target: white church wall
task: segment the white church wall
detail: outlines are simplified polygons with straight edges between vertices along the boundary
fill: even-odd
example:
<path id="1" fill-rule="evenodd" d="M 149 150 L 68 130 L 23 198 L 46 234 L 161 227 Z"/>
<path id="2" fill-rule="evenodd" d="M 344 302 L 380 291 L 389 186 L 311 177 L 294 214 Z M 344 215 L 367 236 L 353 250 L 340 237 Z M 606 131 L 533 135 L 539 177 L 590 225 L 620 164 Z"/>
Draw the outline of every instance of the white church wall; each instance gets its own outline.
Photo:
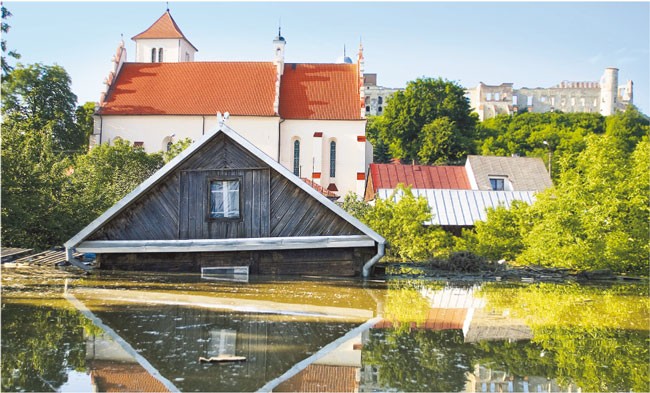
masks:
<path id="1" fill-rule="evenodd" d="M 350 121 L 326 120 L 285 120 L 281 125 L 281 134 L 282 142 L 280 154 L 280 163 L 293 172 L 293 154 L 294 146 L 293 141 L 300 140 L 300 176 L 309 179 L 326 188 L 333 182 L 337 187 L 339 196 L 343 197 L 351 191 L 363 196 L 365 184 L 365 173 L 369 162 L 366 152 L 365 130 L 366 120 Z M 330 145 L 331 141 L 336 141 L 336 172 L 334 178 L 330 177 Z M 321 137 L 315 137 L 321 140 L 320 144 L 314 142 L 314 133 L 322 133 Z M 320 168 L 314 157 L 322 156 Z M 320 146 L 320 152 L 315 154 L 315 150 Z"/>
<path id="2" fill-rule="evenodd" d="M 158 51 L 161 47 L 163 50 L 163 62 L 169 63 L 172 62 L 179 62 L 179 41 L 184 41 L 179 39 L 138 39 L 136 46 L 135 62 L 148 63 L 152 63 L 152 48 L 156 49 L 156 58 L 155 62 L 159 62 L 158 57 L 159 52 Z"/>
<path id="3" fill-rule="evenodd" d="M 142 142 L 146 152 L 162 151 L 170 140 L 174 142 L 186 138 L 197 140 L 205 133 L 215 129 L 217 125 L 216 116 L 198 116 L 158 115 L 140 116 L 106 115 L 100 117 L 96 123 L 94 139 L 96 143 L 102 143 L 110 143 L 118 137 L 132 142 Z M 277 159 L 278 151 L 278 129 L 279 117 L 230 116 L 226 124 L 274 159 Z"/>

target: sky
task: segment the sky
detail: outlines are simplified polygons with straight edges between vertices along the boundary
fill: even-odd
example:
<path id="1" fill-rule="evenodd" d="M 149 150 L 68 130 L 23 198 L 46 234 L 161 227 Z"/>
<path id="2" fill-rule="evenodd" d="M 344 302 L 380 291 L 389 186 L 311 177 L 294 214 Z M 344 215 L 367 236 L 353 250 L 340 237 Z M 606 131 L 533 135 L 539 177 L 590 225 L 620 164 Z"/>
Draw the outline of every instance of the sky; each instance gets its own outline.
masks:
<path id="1" fill-rule="evenodd" d="M 650 2 L 342 2 L 204 2 L 170 1 L 168 6 L 173 17 L 186 37 L 198 50 L 195 61 L 273 61 L 273 42 L 280 24 L 286 41 L 285 62 L 332 63 L 343 54 L 344 45 L 349 56 L 355 59 L 360 43 L 364 45 L 365 73 L 376 73 L 379 86 L 404 88 L 408 81 L 421 77 L 439 77 L 456 82 L 464 87 L 475 87 L 480 82 L 492 85 L 512 82 L 515 88 L 550 87 L 564 81 L 599 81 L 606 67 L 619 68 L 619 85 L 631 79 L 634 83 L 634 103 L 644 114 L 650 114 Z M 145 30 L 165 12 L 167 5 L 164 1 L 136 2 L 39 2 L 3 1 L 13 15 L 7 21 L 11 27 L 9 33 L 3 36 L 9 48 L 20 52 L 22 64 L 59 64 L 69 73 L 78 102 L 97 101 L 104 88 L 103 80 L 112 69 L 111 59 L 123 35 L 129 62 L 134 59 L 135 44 L 130 38 Z"/>

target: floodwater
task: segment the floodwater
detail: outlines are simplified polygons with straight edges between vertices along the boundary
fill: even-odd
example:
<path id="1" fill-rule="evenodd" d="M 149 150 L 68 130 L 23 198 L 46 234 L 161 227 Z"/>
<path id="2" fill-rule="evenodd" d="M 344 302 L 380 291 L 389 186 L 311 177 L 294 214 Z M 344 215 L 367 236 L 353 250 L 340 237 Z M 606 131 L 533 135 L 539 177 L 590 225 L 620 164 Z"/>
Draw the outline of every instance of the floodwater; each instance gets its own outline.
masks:
<path id="1" fill-rule="evenodd" d="M 145 391 L 274 391 L 365 392 L 388 391 L 503 392 L 650 391 L 650 301 L 647 282 L 596 285 L 492 282 L 476 283 L 402 279 L 383 281 L 339 280 L 320 278 L 250 278 L 249 282 L 209 281 L 194 275 L 147 273 L 79 275 L 2 268 L 2 391 L 58 391 L 62 392 Z M 245 360 L 217 363 L 200 362 L 200 358 L 239 356 Z"/>

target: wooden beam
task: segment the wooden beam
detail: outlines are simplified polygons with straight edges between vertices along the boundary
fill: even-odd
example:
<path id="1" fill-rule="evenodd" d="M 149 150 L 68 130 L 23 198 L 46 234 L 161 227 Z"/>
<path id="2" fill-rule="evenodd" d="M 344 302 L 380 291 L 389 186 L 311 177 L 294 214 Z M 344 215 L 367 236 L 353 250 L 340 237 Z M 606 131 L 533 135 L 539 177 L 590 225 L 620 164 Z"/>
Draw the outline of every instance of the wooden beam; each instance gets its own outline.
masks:
<path id="1" fill-rule="evenodd" d="M 138 240 L 86 241 L 79 244 L 76 248 L 77 252 L 99 253 L 153 253 L 176 252 L 214 252 L 237 251 L 272 250 L 301 249 L 332 248 L 375 247 L 375 242 L 371 237 L 364 235 L 352 235 L 348 236 L 325 236 L 291 237 L 242 238 L 236 239 L 200 239 L 178 240 Z"/>

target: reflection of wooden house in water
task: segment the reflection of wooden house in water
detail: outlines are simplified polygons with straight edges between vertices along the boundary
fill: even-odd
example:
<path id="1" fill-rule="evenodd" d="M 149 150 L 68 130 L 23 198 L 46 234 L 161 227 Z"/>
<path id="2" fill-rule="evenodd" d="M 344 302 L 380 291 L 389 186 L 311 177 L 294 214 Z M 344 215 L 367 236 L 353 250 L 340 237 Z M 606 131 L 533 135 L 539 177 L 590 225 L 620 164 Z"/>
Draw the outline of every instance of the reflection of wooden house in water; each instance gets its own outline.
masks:
<path id="1" fill-rule="evenodd" d="M 104 334 L 88 336 L 86 342 L 86 358 L 87 366 L 90 372 L 91 383 L 96 392 L 165 392 L 170 391 L 147 371 L 117 343 Z"/>
<path id="2" fill-rule="evenodd" d="M 72 238 L 65 244 L 69 257 L 73 250 L 97 254 L 100 269 L 177 271 L 199 271 L 204 267 L 249 266 L 251 274 L 313 274 L 338 276 L 369 275 L 371 266 L 383 255 L 384 239 L 340 208 L 232 130 L 223 125 L 221 130 L 208 134 L 191 146 Z"/>

